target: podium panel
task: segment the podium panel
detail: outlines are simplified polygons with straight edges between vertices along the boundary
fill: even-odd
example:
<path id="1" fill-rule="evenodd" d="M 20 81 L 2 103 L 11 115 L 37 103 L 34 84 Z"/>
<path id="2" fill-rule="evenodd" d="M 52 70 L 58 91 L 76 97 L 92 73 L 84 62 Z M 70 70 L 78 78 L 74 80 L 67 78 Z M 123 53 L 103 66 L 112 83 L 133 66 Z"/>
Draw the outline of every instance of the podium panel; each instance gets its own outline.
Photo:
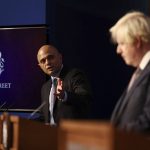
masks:
<path id="1" fill-rule="evenodd" d="M 138 134 L 121 131 L 118 131 L 113 125 L 108 122 L 94 121 L 79 121 L 67 120 L 63 120 L 60 124 L 59 141 L 58 139 L 59 142 L 58 146 L 59 146 L 58 150 L 150 150 L 150 141 L 146 136 Z"/>
<path id="2" fill-rule="evenodd" d="M 52 127 L 39 122 L 28 120 L 24 118 L 21 118 L 17 116 L 7 116 L 8 121 L 3 114 L 0 118 L 0 150 L 150 150 L 150 138 L 146 135 L 128 132 L 118 130 L 111 124 L 109 122 L 81 120 L 61 120 L 59 127 Z M 5 126 L 5 121 L 7 121 L 7 126 Z"/>
<path id="3" fill-rule="evenodd" d="M 58 140 L 57 142 L 58 136 L 57 138 L 58 133 L 58 129 L 55 127 L 50 127 L 49 125 L 45 125 L 42 123 L 18 117 L 19 116 L 9 116 L 11 126 L 10 133 L 8 133 L 11 138 L 10 145 L 9 143 L 10 148 L 8 149 L 13 150 L 57 150 L 57 148 Z M 4 149 L 3 136 L 1 136 L 0 137 L 0 150 L 2 150 Z M 0 127 L 0 129 L 1 135 L 3 135 L 2 131 L 3 129 L 3 116 L 1 116 Z"/>

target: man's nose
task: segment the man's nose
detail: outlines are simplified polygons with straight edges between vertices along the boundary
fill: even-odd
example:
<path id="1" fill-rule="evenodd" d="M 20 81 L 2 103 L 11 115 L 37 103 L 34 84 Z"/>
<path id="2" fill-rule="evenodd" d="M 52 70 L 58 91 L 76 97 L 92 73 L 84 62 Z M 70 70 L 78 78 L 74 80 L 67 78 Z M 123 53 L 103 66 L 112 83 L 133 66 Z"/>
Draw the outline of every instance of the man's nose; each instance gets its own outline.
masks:
<path id="1" fill-rule="evenodd" d="M 122 51 L 120 46 L 118 45 L 116 50 L 117 54 L 120 54 L 121 52 Z"/>
<path id="2" fill-rule="evenodd" d="M 49 59 L 46 59 L 45 62 L 45 64 L 49 64 L 50 63 Z"/>

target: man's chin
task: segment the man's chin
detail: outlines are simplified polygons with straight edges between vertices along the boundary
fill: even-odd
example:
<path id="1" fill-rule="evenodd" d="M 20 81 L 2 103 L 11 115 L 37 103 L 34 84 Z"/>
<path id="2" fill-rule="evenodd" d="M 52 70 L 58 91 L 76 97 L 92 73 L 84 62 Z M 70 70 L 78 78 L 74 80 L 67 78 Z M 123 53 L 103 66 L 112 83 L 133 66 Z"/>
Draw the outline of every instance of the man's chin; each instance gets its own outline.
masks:
<path id="1" fill-rule="evenodd" d="M 127 61 L 125 61 L 125 64 L 129 66 L 133 66 L 133 64 L 131 62 Z"/>
<path id="2" fill-rule="evenodd" d="M 47 71 L 46 74 L 50 76 L 54 75 L 53 74 L 53 72 L 51 71 Z"/>
<path id="3" fill-rule="evenodd" d="M 124 61 L 127 66 L 128 64 L 129 66 L 129 60 L 128 62 L 125 58 Z"/>
<path id="4" fill-rule="evenodd" d="M 47 74 L 50 76 L 54 76 L 59 72 L 57 72 L 53 70 L 54 71 L 50 70 L 52 71 L 47 71 Z"/>
<path id="5" fill-rule="evenodd" d="M 55 76 L 56 73 L 53 71 L 48 73 L 50 77 L 51 76 Z"/>

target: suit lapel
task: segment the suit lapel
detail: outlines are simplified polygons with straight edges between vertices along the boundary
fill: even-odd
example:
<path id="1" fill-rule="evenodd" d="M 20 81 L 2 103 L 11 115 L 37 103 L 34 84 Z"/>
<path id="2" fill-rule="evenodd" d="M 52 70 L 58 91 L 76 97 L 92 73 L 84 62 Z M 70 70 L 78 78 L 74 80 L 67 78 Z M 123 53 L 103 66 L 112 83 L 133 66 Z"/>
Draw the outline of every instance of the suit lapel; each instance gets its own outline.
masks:
<path id="1" fill-rule="evenodd" d="M 127 92 L 127 90 L 124 92 L 120 99 L 118 103 L 119 103 L 116 107 L 116 109 L 113 114 L 112 117 L 113 120 L 117 121 L 117 120 L 119 121 L 121 117 L 121 116 L 123 113 L 125 109 L 127 104 L 128 104 L 130 97 L 133 93 L 137 86 L 138 87 L 139 85 L 143 80 L 146 76 L 150 74 L 150 61 L 149 63 L 146 67 L 141 73 L 139 77 L 137 79 L 133 84 L 130 90 Z"/>
<path id="2" fill-rule="evenodd" d="M 150 62 L 149 62 L 145 69 L 142 71 L 137 79 L 136 81 L 135 79 L 135 83 L 134 81 L 133 85 L 129 91 L 126 97 L 128 99 L 132 94 L 137 86 L 139 86 L 139 85 L 148 74 L 149 76 L 150 70 Z"/>
<path id="3" fill-rule="evenodd" d="M 47 105 L 46 106 L 45 110 L 48 114 L 49 110 L 49 97 L 51 86 L 52 83 L 51 78 L 47 81 L 45 88 L 45 93 L 46 91 L 45 96 L 45 100 Z"/>

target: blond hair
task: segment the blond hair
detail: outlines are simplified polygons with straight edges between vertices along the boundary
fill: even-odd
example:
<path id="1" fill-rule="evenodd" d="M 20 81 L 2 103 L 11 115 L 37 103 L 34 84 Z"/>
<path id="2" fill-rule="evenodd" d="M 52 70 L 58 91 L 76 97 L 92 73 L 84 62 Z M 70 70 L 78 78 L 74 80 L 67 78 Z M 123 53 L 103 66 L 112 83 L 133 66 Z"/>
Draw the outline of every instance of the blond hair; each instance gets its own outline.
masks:
<path id="1" fill-rule="evenodd" d="M 150 42 L 150 18 L 143 13 L 138 11 L 133 11 L 126 14 L 121 18 L 118 20 L 116 24 L 109 29 L 109 31 L 111 34 L 112 41 L 115 43 L 117 42 L 117 37 L 123 35 L 124 39 L 125 42 L 129 43 L 133 43 L 137 37 L 140 37 L 142 41 L 146 43 L 149 42 Z"/>

